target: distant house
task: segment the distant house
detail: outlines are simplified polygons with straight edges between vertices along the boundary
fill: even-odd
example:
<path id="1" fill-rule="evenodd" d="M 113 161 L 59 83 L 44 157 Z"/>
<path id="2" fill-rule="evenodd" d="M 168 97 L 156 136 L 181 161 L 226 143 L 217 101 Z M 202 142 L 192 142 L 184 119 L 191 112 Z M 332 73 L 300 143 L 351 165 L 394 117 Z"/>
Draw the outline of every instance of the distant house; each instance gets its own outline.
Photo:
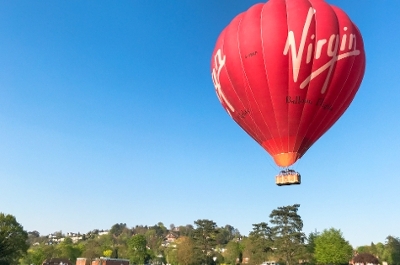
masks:
<path id="1" fill-rule="evenodd" d="M 100 237 L 101 235 L 105 235 L 109 233 L 109 230 L 105 230 L 103 231 L 104 230 L 99 231 L 98 235 L 99 233 Z"/>
<path id="2" fill-rule="evenodd" d="M 66 237 L 72 238 L 71 239 L 73 243 L 77 243 L 79 240 L 83 239 L 82 235 L 79 234 L 81 233 L 68 232 L 66 235 Z"/>
<path id="3" fill-rule="evenodd" d="M 175 241 L 178 237 L 177 235 L 173 233 L 169 233 L 165 238 L 164 241 L 167 241 L 165 242 L 171 243 L 175 242 Z"/>
<path id="4" fill-rule="evenodd" d="M 173 244 L 176 240 L 178 237 L 176 234 L 170 232 L 164 239 L 164 242 L 163 240 L 162 245 L 163 247 L 172 246 L 174 247 L 175 245 Z"/>
<path id="5" fill-rule="evenodd" d="M 67 259 L 59 258 L 50 258 L 52 259 L 47 259 L 43 261 L 42 265 L 73 265 L 71 261 Z"/>

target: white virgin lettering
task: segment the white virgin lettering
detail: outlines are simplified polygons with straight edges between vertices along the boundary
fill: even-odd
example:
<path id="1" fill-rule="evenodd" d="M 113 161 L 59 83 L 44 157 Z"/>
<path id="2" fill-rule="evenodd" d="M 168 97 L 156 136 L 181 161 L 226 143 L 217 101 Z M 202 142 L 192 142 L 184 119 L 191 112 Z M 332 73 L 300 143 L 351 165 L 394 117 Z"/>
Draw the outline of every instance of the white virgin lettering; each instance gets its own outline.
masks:
<path id="1" fill-rule="evenodd" d="M 325 94 L 336 62 L 351 56 L 356 56 L 360 54 L 360 50 L 357 50 L 356 45 L 356 38 L 355 34 L 349 34 L 349 37 L 346 33 L 342 36 L 333 34 L 327 39 L 322 39 L 314 41 L 316 42 L 315 49 L 313 43 L 308 44 L 306 54 L 306 64 L 308 64 L 312 61 L 313 53 L 314 51 L 314 59 L 319 59 L 324 49 L 326 49 L 327 56 L 331 58 L 328 62 L 313 72 L 306 79 L 301 82 L 300 87 L 302 89 L 308 85 L 310 81 L 325 71 L 328 71 L 325 81 L 321 89 L 321 94 Z M 292 60 L 293 76 L 293 81 L 297 83 L 300 70 L 302 66 L 302 60 L 304 53 L 306 41 L 312 20 L 316 11 L 310 6 L 304 25 L 299 46 L 297 47 L 295 39 L 295 35 L 293 31 L 289 31 L 288 34 L 283 54 L 286 55 L 290 52 Z M 313 33 L 310 38 L 314 40 L 315 36 Z M 343 27 L 344 31 L 347 32 L 347 27 Z M 338 53 L 340 49 L 341 54 Z M 341 44 L 340 41 L 340 36 L 341 38 Z"/>
<path id="2" fill-rule="evenodd" d="M 222 55 L 222 52 L 219 48 L 214 57 L 214 67 L 212 70 L 212 78 L 216 91 L 218 97 L 221 103 L 225 103 L 231 112 L 235 112 L 233 107 L 226 98 L 221 88 L 220 79 L 219 80 L 221 71 L 225 64 L 226 59 L 226 55 Z"/>

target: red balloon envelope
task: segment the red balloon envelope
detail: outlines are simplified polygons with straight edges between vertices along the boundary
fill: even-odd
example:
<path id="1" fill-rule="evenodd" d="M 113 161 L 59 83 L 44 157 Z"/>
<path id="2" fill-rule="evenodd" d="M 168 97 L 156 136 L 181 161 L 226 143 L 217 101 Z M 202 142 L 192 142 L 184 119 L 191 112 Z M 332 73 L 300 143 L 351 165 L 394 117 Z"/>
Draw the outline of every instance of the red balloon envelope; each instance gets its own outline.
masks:
<path id="1" fill-rule="evenodd" d="M 272 156 L 278 166 L 287 167 L 296 162 L 340 117 L 350 105 L 361 83 L 365 69 L 365 56 L 362 38 L 358 29 L 342 10 L 321 0 L 271 0 L 264 4 L 256 4 L 245 12 L 240 14 L 223 30 L 218 39 L 211 60 L 212 79 L 220 102 L 231 117 Z"/>

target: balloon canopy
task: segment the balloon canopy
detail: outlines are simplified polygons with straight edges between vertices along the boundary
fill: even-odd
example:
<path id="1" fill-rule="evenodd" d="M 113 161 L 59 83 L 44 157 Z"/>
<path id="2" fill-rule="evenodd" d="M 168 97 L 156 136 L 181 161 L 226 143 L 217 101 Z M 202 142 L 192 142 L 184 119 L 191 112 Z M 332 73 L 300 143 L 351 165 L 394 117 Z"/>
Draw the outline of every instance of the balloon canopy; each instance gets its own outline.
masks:
<path id="1" fill-rule="evenodd" d="M 341 9 L 328 4 L 323 0 L 270 0 L 265 3 L 257 4 L 235 17 L 219 36 L 211 60 L 212 79 L 220 102 L 231 118 L 271 155 L 278 166 L 287 167 L 296 162 L 342 115 L 350 105 L 361 83 L 365 69 L 365 55 L 362 37 L 357 27 Z"/>

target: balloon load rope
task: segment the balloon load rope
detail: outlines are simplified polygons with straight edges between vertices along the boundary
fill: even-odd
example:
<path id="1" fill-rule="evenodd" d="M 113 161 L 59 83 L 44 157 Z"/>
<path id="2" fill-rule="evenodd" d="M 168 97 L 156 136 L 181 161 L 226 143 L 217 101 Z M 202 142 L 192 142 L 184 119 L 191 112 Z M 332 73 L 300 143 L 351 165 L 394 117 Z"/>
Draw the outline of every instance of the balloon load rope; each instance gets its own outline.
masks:
<path id="1" fill-rule="evenodd" d="M 276 183 L 278 186 L 289 185 L 297 185 L 301 184 L 301 177 L 300 173 L 295 171 L 295 170 L 287 168 L 286 168 L 282 170 L 281 170 L 275 178 Z"/>

